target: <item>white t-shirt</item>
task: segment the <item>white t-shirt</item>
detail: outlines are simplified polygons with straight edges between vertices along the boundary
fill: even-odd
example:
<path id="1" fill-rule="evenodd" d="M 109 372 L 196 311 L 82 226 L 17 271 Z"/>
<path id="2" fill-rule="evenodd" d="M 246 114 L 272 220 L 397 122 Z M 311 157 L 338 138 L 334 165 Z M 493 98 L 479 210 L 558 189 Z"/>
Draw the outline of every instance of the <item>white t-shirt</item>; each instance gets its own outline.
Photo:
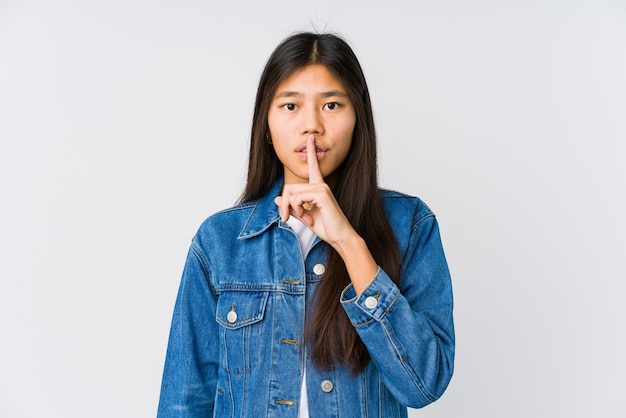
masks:
<path id="1" fill-rule="evenodd" d="M 287 223 L 296 234 L 298 238 L 303 257 L 305 259 L 316 237 L 316 235 L 304 224 L 299 220 L 291 216 L 290 216 Z M 300 399 L 298 417 L 301 418 L 309 418 L 308 404 L 306 386 L 306 364 L 303 370 L 303 374 Z"/>

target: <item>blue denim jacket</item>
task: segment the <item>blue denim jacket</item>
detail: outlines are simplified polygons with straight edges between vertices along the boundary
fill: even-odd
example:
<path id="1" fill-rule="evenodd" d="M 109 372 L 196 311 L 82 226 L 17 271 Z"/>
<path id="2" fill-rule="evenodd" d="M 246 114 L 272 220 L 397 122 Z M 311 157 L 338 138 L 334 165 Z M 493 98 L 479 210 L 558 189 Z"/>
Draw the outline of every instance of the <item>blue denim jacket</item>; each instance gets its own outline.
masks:
<path id="1" fill-rule="evenodd" d="M 358 297 L 350 284 L 341 294 L 341 303 L 372 357 L 369 365 L 356 376 L 340 366 L 327 371 L 314 368 L 302 343 L 306 304 L 311 304 L 314 289 L 323 276 L 327 243 L 316 239 L 307 257 L 303 260 L 297 237 L 287 224 L 281 221 L 274 200 L 283 184 L 279 181 L 266 196 L 258 201 L 242 204 L 216 214 L 205 221 L 192 241 L 175 306 L 164 370 L 158 418 L 207 417 L 297 417 L 303 368 L 305 361 L 308 404 L 311 417 L 407 417 L 406 406 L 422 407 L 438 399 L 445 390 L 453 373 L 454 343 L 452 287 L 435 217 L 426 205 L 416 198 L 389 191 L 381 191 L 389 221 L 399 243 L 404 262 L 399 288 L 380 268 L 370 286 Z"/>

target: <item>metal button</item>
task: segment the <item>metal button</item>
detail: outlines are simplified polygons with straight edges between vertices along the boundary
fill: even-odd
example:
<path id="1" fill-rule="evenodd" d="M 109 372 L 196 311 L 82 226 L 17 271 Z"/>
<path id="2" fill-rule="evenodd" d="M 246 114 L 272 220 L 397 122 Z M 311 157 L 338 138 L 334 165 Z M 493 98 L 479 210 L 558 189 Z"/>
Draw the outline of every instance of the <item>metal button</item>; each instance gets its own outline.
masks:
<path id="1" fill-rule="evenodd" d="M 332 391 L 334 386 L 333 387 L 333 383 L 329 380 L 323 380 L 321 383 L 321 388 L 323 392 L 328 393 Z"/>
<path id="2" fill-rule="evenodd" d="M 319 276 L 319 275 L 323 275 L 325 272 L 325 266 L 322 264 L 316 264 L 313 269 L 314 273 Z"/>
<path id="3" fill-rule="evenodd" d="M 228 322 L 231 323 L 231 324 L 236 322 L 237 320 L 237 313 L 234 311 L 232 310 L 228 312 L 227 317 Z"/>
<path id="4" fill-rule="evenodd" d="M 376 308 L 378 303 L 378 299 L 373 296 L 370 296 L 366 298 L 364 303 L 367 308 L 372 309 Z"/>

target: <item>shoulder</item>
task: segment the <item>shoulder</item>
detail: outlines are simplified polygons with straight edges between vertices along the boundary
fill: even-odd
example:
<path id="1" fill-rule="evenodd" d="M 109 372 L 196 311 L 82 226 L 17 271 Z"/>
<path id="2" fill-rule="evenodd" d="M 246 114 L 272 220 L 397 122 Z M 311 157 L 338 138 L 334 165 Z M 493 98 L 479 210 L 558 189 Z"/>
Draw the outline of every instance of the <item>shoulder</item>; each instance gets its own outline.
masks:
<path id="1" fill-rule="evenodd" d="M 394 233 L 403 254 L 419 242 L 423 243 L 430 239 L 438 234 L 438 222 L 433 212 L 426 203 L 417 197 L 389 190 L 380 190 L 381 196 L 386 213 L 388 221 Z"/>
<path id="2" fill-rule="evenodd" d="M 435 216 L 429 206 L 418 197 L 391 190 L 381 189 L 380 194 L 386 212 L 390 222 L 393 224 L 395 220 L 399 220 L 404 224 L 410 223 L 410 225 L 414 226 L 427 219 Z"/>
<path id="3" fill-rule="evenodd" d="M 206 218 L 199 227 L 194 241 L 205 241 L 210 237 L 220 237 L 225 238 L 233 235 L 238 236 L 243 229 L 254 210 L 258 202 L 252 201 L 238 204 L 215 213 Z"/>

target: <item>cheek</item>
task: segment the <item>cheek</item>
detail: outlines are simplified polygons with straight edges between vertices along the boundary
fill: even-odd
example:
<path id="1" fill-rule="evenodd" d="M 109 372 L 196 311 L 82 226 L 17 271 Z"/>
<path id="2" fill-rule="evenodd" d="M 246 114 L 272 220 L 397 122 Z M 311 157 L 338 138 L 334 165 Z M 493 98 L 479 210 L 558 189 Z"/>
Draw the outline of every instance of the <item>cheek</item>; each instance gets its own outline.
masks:
<path id="1" fill-rule="evenodd" d="M 281 124 L 278 117 L 278 116 L 272 108 L 268 113 L 267 121 L 269 129 L 272 134 L 277 133 L 280 131 Z"/>
<path id="2" fill-rule="evenodd" d="M 356 124 L 356 117 L 353 112 L 349 117 L 345 118 L 343 122 L 342 127 L 345 136 L 349 136 L 351 138 L 353 134 Z"/>
<path id="3" fill-rule="evenodd" d="M 355 128 L 355 123 L 356 122 L 352 121 L 347 123 L 342 127 L 342 134 L 341 134 L 343 141 L 347 143 L 347 148 L 350 148 Z"/>
<path id="4" fill-rule="evenodd" d="M 271 137 L 277 139 L 284 138 L 288 138 L 292 136 L 291 132 L 291 128 L 288 122 L 286 122 L 283 120 L 277 122 L 276 118 L 272 119 L 268 118 L 268 125 Z"/>
<path id="5" fill-rule="evenodd" d="M 353 126 L 347 125 L 341 130 L 340 136 L 340 140 L 337 144 L 338 155 L 340 156 L 339 160 L 342 162 L 344 161 L 351 148 L 353 140 L 353 134 L 354 130 Z"/>

